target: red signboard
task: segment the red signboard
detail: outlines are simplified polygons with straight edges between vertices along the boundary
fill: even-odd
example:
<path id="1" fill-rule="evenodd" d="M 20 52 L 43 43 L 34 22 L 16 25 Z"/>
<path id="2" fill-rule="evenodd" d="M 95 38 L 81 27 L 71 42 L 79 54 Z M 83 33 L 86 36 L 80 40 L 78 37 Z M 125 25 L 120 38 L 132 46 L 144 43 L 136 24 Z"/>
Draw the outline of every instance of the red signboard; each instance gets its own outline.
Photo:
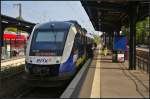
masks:
<path id="1" fill-rule="evenodd" d="M 25 36 L 23 35 L 10 34 L 4 34 L 3 37 L 5 40 L 10 39 L 22 40 L 26 40 Z"/>

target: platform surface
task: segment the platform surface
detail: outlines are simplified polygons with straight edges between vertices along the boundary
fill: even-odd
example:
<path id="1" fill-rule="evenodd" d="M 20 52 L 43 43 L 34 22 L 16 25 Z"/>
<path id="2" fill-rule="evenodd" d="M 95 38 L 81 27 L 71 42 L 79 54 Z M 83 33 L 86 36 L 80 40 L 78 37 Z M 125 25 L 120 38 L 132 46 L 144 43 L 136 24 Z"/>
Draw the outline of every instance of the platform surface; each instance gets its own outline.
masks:
<path id="1" fill-rule="evenodd" d="M 128 70 L 128 64 L 127 62 L 123 63 L 113 63 L 112 61 L 112 57 L 109 55 L 106 56 L 102 55 L 99 53 L 100 49 L 99 48 L 95 51 L 95 55 L 91 63 L 88 67 L 86 72 L 83 76 L 74 92 L 72 96 L 72 98 L 149 98 L 149 76 L 148 74 L 143 72 L 140 70 Z"/>

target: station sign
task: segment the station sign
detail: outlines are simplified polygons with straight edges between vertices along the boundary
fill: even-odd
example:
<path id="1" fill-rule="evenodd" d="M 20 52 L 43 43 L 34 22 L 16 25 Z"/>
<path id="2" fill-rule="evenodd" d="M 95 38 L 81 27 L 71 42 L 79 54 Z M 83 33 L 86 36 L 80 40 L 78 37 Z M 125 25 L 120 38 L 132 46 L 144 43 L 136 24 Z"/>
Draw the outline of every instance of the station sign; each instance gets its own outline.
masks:
<path id="1" fill-rule="evenodd" d="M 114 50 L 121 50 L 125 51 L 126 49 L 126 37 L 124 36 L 115 36 L 114 39 Z"/>

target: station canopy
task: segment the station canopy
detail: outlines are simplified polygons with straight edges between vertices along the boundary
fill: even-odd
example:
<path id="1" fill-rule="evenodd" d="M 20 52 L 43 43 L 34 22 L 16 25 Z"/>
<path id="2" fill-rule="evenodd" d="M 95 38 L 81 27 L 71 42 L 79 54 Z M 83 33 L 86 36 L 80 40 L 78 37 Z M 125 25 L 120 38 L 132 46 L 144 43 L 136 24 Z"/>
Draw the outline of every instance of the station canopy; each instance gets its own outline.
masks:
<path id="1" fill-rule="evenodd" d="M 82 5 L 86 11 L 95 29 L 95 30 L 99 31 L 108 32 L 120 31 L 122 25 L 123 26 L 129 25 L 130 17 L 129 19 L 130 9 L 133 3 L 135 5 L 137 9 L 136 10 L 138 14 L 137 15 L 137 21 L 140 20 L 144 19 L 149 13 L 149 9 L 150 1 L 148 0 L 81 0 Z"/>
<path id="2" fill-rule="evenodd" d="M 1 27 L 3 31 L 4 28 L 11 27 L 15 27 L 19 29 L 27 32 L 31 32 L 33 28 L 36 24 L 34 23 L 23 20 L 20 20 L 9 16 L 3 15 L 1 15 L 1 23 L 2 27 Z"/>

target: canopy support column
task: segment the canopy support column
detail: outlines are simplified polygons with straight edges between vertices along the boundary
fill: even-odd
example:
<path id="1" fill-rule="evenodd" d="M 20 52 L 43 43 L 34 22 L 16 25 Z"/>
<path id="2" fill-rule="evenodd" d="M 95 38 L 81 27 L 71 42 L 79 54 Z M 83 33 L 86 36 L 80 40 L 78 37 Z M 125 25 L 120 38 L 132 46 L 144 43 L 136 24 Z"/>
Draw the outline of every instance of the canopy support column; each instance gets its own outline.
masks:
<path id="1" fill-rule="evenodd" d="M 0 38 L 1 43 L 0 48 L 0 72 L 1 70 L 1 56 L 3 43 L 4 41 L 3 40 L 3 36 L 5 28 L 6 28 L 4 24 L 3 26 L 1 22 L 1 34 L 2 32 L 1 36 L 1 40 Z"/>
<path id="2" fill-rule="evenodd" d="M 133 2 L 131 3 L 129 8 L 130 8 L 129 12 L 130 22 L 130 30 L 129 43 L 130 41 L 129 46 L 129 70 L 135 70 L 136 68 L 136 26 L 137 12 L 137 8 L 136 3 Z"/>

